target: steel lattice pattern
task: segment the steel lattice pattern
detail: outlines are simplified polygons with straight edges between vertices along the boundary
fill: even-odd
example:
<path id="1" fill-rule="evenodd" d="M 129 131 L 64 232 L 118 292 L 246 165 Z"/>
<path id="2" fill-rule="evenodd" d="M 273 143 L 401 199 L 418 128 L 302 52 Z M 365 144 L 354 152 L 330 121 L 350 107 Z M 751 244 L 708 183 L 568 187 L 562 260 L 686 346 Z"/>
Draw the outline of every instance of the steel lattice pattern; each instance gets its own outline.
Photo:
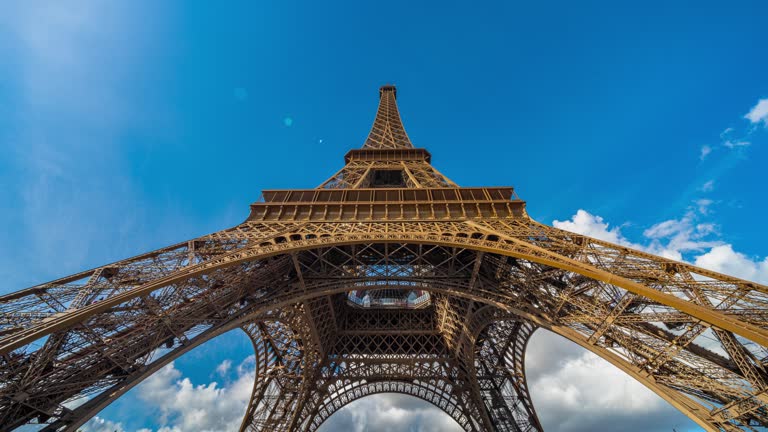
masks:
<path id="1" fill-rule="evenodd" d="M 380 89 L 380 106 L 364 148 L 348 152 L 344 168 L 314 190 L 266 191 L 252 207 L 249 219 L 236 227 L 0 297 L 0 431 L 40 422 L 46 431 L 75 429 L 114 400 L 177 357 L 233 328 L 242 328 L 252 340 L 256 356 L 256 379 L 241 429 L 245 431 L 315 430 L 333 413 L 354 400 L 376 393 L 397 392 L 419 397 L 442 409 L 467 431 L 541 431 L 525 380 L 525 349 L 533 331 L 542 326 L 595 353 L 638 380 L 707 430 L 750 430 L 767 425 L 768 287 L 546 226 L 531 220 L 512 188 L 460 188 L 432 167 L 429 152 L 413 147 L 401 123 L 392 85 Z"/>

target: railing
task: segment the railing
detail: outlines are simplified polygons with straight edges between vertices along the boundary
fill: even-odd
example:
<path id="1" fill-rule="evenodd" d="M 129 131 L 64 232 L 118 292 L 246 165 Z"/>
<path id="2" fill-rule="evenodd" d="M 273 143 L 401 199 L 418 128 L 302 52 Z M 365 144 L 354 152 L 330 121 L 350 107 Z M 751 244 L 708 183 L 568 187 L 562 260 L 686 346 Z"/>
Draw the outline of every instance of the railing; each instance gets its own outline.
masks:
<path id="1" fill-rule="evenodd" d="M 374 220 L 419 220 L 485 218 L 513 218 L 525 216 L 525 203 L 517 198 L 512 187 L 494 187 L 492 188 L 434 188 L 412 189 L 318 189 L 296 190 L 263 190 L 262 200 L 251 204 L 250 221 L 311 221 L 344 222 Z"/>

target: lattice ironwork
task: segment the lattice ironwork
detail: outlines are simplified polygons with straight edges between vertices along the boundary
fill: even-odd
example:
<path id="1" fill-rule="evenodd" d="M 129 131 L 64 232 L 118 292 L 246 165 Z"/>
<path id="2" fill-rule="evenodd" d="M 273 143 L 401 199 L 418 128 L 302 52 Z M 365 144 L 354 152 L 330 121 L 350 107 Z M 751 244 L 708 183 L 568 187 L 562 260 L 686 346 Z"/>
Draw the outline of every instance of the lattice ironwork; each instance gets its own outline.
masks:
<path id="1" fill-rule="evenodd" d="M 348 152 L 345 167 L 316 189 L 264 191 L 245 222 L 232 228 L 0 297 L 0 431 L 31 423 L 44 424 L 44 431 L 73 430 L 141 381 L 177 357 L 224 332 L 241 327 L 252 340 L 257 357 L 254 390 L 242 424 L 242 431 L 315 430 L 333 413 L 353 400 L 375 393 L 400 392 L 429 401 L 447 413 L 466 431 L 541 431 L 526 383 L 524 364 L 526 343 L 537 328 L 546 328 L 590 350 L 632 376 L 709 431 L 749 430 L 767 425 L 768 287 L 540 224 L 529 218 L 512 188 L 460 188 L 432 167 L 428 151 L 413 147 L 401 123 L 393 86 L 384 86 L 374 126 L 362 149 Z"/>

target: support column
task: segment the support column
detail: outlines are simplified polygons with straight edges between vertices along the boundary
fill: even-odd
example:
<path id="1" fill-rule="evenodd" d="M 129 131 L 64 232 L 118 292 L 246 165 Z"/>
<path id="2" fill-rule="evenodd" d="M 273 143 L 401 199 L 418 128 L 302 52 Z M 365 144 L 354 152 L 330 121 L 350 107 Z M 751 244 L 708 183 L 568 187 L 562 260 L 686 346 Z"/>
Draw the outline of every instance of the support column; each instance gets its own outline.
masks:
<path id="1" fill-rule="evenodd" d="M 475 344 L 474 364 L 477 381 L 482 393 L 485 406 L 493 422 L 494 430 L 503 431 L 526 432 L 534 431 L 541 432 L 542 428 L 534 409 L 527 387 L 524 366 L 524 356 L 526 345 L 536 327 L 524 321 L 502 321 L 491 324 L 482 331 Z"/>
<path id="2" fill-rule="evenodd" d="M 241 432 L 271 431 L 288 431 L 293 430 L 296 416 L 304 404 L 304 400 L 311 392 L 319 358 L 317 346 L 313 342 L 311 331 L 306 322 L 305 314 L 301 306 L 294 306 L 280 313 L 277 321 L 251 323 L 242 329 L 251 337 L 256 353 L 255 380 L 251 398 L 241 428 Z"/>

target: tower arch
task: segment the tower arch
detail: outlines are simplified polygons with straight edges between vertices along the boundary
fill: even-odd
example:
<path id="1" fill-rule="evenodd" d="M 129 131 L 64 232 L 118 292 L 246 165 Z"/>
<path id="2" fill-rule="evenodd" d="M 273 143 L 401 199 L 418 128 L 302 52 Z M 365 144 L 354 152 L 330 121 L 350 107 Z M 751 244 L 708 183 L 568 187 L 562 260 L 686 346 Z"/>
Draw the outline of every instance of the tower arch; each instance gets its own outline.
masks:
<path id="1" fill-rule="evenodd" d="M 343 426 L 350 417 L 357 420 L 357 414 L 350 416 L 345 414 L 352 412 L 366 411 L 365 417 L 369 424 L 380 424 L 384 421 L 389 428 L 402 429 L 428 423 L 435 430 L 462 429 L 454 417 L 446 413 L 446 411 L 433 403 L 417 396 L 402 392 L 373 392 L 368 394 L 357 397 L 342 407 L 334 410 L 332 414 L 323 420 L 317 428 L 311 430 L 327 431 L 340 430 L 339 423 Z M 398 410 L 396 418 L 388 416 L 391 407 Z M 401 417 L 401 410 L 409 413 L 414 413 L 415 417 Z M 377 413 L 369 414 L 370 410 L 377 410 Z M 386 383 L 386 385 L 398 385 L 395 383 Z M 384 410 L 379 409 L 384 404 Z"/>
<path id="2" fill-rule="evenodd" d="M 449 394 L 445 393 L 450 384 L 443 381 L 432 383 L 397 381 L 384 380 L 373 382 L 358 381 L 349 383 L 348 388 L 326 400 L 319 408 L 317 413 L 306 428 L 309 432 L 317 430 L 338 411 L 352 403 L 370 396 L 382 394 L 401 394 L 417 398 L 430 404 L 450 417 L 464 430 L 476 430 L 477 425 L 468 417 L 458 401 Z"/>

